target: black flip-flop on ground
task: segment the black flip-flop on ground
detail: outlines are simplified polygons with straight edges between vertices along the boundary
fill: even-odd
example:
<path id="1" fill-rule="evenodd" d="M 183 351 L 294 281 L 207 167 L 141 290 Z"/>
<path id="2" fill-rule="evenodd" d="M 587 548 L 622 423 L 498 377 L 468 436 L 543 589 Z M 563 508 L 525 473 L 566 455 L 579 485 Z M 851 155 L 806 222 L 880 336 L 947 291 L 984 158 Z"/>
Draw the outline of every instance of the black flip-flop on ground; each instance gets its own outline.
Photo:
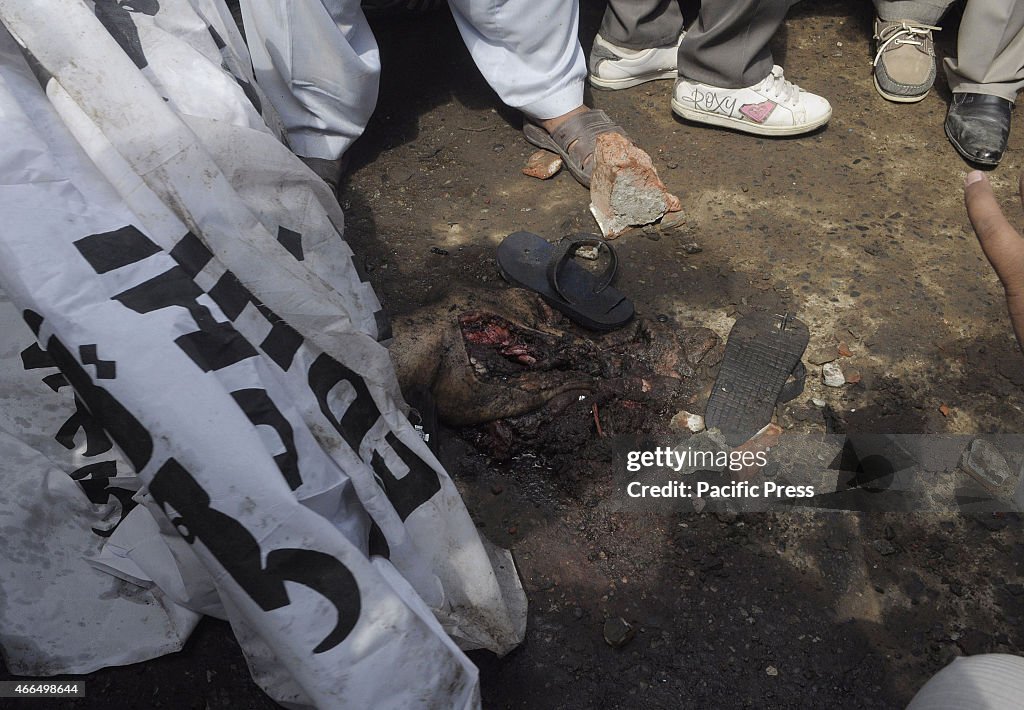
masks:
<path id="1" fill-rule="evenodd" d="M 739 446 L 770 423 L 776 404 L 791 400 L 803 391 L 806 369 L 801 360 L 809 340 L 807 325 L 790 315 L 776 316 L 766 313 L 753 313 L 737 320 L 730 332 L 720 370 L 706 408 L 705 419 L 707 427 L 721 429 L 729 446 Z"/>
<path id="2" fill-rule="evenodd" d="M 629 299 L 610 285 L 617 271 L 617 256 L 611 245 L 596 235 L 581 234 L 564 238 L 556 244 L 552 244 L 535 234 L 517 231 L 505 238 L 497 249 L 497 263 L 502 276 L 511 284 L 537 292 L 544 300 L 578 324 L 591 330 L 604 331 L 616 329 L 626 324 L 634 316 L 634 307 Z M 610 259 L 603 273 L 594 274 L 572 261 L 577 249 L 582 246 L 595 246 L 606 249 Z"/>

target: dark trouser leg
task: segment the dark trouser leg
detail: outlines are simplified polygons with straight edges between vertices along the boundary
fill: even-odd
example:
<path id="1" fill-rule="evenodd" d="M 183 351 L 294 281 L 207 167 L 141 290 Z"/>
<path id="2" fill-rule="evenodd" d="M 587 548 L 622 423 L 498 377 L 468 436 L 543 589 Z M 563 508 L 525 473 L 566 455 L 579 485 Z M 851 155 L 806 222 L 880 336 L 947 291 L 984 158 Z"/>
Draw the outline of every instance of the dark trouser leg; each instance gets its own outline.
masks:
<path id="1" fill-rule="evenodd" d="M 703 0 L 698 17 L 682 41 L 679 51 L 679 75 L 691 80 L 722 88 L 741 88 L 757 84 L 771 73 L 773 62 L 768 43 L 783 21 L 792 0 Z"/>
<path id="2" fill-rule="evenodd" d="M 648 49 L 653 47 L 675 45 L 683 28 L 683 17 L 677 0 L 609 0 L 599 31 L 601 36 L 615 45 L 636 50 Z"/>

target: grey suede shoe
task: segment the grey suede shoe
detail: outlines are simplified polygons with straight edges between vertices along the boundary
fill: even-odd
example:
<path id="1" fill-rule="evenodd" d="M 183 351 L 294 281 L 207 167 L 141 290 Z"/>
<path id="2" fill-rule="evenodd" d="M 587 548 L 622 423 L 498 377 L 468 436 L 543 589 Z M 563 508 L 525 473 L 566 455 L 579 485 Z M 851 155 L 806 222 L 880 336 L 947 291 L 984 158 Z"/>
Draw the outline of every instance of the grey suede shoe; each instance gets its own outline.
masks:
<path id="1" fill-rule="evenodd" d="M 878 92 L 885 98 L 893 102 L 910 103 L 923 100 L 933 85 L 936 75 L 936 62 L 932 34 L 941 28 L 905 20 L 887 22 L 876 18 L 874 37 L 877 49 L 873 64 L 874 84 Z"/>

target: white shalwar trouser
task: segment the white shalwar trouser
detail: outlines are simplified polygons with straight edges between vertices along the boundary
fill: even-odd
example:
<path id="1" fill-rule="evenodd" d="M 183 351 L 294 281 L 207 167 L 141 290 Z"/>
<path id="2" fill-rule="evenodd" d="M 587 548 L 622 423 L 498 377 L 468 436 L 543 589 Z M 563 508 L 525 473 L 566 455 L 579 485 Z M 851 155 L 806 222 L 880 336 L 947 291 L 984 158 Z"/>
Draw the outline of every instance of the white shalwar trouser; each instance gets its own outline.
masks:
<path id="1" fill-rule="evenodd" d="M 285 126 L 292 149 L 300 156 L 329 159 L 339 158 L 364 129 L 377 102 L 380 62 L 376 41 L 357 0 L 241 0 L 243 21 L 257 81 L 273 104 Z M 537 120 L 556 117 L 582 105 L 586 66 L 578 35 L 579 0 L 449 0 L 454 19 L 476 65 L 503 102 Z"/>

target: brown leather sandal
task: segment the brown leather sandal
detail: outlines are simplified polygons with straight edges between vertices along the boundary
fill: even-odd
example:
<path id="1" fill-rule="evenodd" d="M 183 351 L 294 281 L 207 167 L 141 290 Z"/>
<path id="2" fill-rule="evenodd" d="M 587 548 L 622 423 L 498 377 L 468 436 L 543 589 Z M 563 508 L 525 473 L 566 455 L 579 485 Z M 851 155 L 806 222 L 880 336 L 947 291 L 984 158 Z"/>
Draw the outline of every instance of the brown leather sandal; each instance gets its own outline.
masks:
<path id="1" fill-rule="evenodd" d="M 604 111 L 597 109 L 590 109 L 567 120 L 550 134 L 538 125 L 528 120 L 524 122 L 523 131 L 525 139 L 533 145 L 560 155 L 564 163 L 574 178 L 584 186 L 589 188 L 594 165 L 594 156 L 597 135 L 613 132 L 626 136 L 625 131 L 610 119 Z"/>

